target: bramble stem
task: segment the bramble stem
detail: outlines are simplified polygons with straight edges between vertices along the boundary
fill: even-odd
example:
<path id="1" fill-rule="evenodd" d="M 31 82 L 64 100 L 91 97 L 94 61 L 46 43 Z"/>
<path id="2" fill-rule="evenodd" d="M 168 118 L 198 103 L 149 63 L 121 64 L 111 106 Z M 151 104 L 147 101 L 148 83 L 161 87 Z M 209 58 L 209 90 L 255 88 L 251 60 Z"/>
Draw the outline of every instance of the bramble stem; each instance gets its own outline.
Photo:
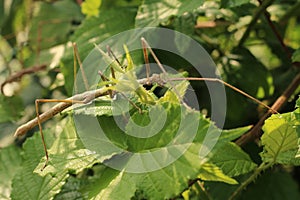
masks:
<path id="1" fill-rule="evenodd" d="M 256 179 L 258 175 L 260 175 L 261 172 L 264 171 L 273 165 L 273 163 L 268 163 L 268 164 L 263 162 L 246 180 L 240 184 L 240 185 L 231 195 L 228 199 L 228 200 L 232 200 L 236 198 L 240 193 L 243 190 L 251 183 Z"/>
<path id="2" fill-rule="evenodd" d="M 259 6 L 254 14 L 252 19 L 243 35 L 239 42 L 238 47 L 241 47 L 244 43 L 248 37 L 252 29 L 256 23 L 262 13 L 264 13 L 264 12 L 267 8 L 268 7 L 275 1 L 273 0 L 264 0 L 260 6 Z"/>
<path id="3" fill-rule="evenodd" d="M 239 138 L 235 143 L 240 146 L 242 146 L 250 141 L 254 140 L 261 137 L 262 133 L 261 128 L 264 123 L 265 120 L 272 114 L 269 109 L 269 111 L 268 112 L 264 114 L 256 124 L 250 131 Z M 279 110 L 283 105 L 290 97 L 298 87 L 300 83 L 300 73 L 298 73 L 291 83 L 282 94 L 280 97 L 278 97 L 274 104 L 270 107 L 275 110 Z"/>

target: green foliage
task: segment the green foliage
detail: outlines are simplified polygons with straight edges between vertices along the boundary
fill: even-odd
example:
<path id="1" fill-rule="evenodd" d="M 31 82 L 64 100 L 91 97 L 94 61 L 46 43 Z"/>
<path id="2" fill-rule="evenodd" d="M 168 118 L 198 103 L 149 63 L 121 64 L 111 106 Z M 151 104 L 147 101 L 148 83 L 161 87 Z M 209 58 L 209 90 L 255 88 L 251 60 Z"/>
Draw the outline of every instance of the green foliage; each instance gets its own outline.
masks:
<path id="1" fill-rule="evenodd" d="M 14 176 L 20 167 L 21 161 L 20 151 L 17 147 L 13 146 L 12 146 L 5 148 L 1 149 L 0 154 L 0 163 L 1 161 L 0 170 L 0 178 L 1 176 L 0 185 L 0 194 L 1 199 L 9 199 L 12 187 L 11 183 Z"/>
<path id="2" fill-rule="evenodd" d="M 17 120 L 21 115 L 21 113 L 23 109 L 22 103 L 22 99 L 21 98 L 17 96 L 11 97 L 0 96 L 0 103 L 1 101 L 0 108 L 0 116 L 1 114 L 0 124 L 2 121 L 2 123 L 4 122 Z"/>
<path id="3" fill-rule="evenodd" d="M 298 49 L 293 53 L 292 60 L 294 62 L 300 62 L 300 49 Z"/>
<path id="4" fill-rule="evenodd" d="M 263 128 L 265 134 L 262 137 L 262 145 L 264 145 L 264 152 L 262 153 L 262 157 L 264 162 L 271 162 L 278 163 L 299 165 L 300 159 L 292 159 L 296 156 L 296 152 L 298 148 L 298 135 L 296 129 L 296 125 L 293 124 L 291 119 L 286 120 L 283 116 L 274 115 L 267 120 L 266 120 L 265 124 Z"/>
<path id="5" fill-rule="evenodd" d="M 74 1 L 68 0 L 63 1 L 58 1 L 53 3 L 39 2 L 35 6 L 35 10 L 33 11 L 34 15 L 32 21 L 31 20 L 32 27 L 30 30 L 29 37 L 32 46 L 36 49 L 40 50 L 44 49 L 48 49 L 48 48 L 62 43 L 67 42 L 68 35 L 74 28 L 71 21 L 79 21 L 82 19 L 82 15 L 80 11 Z"/>
<path id="6" fill-rule="evenodd" d="M 249 0 L 221 0 L 221 6 L 225 8 L 235 7 L 240 6 L 244 4 L 246 4 L 250 2 Z"/>
<path id="7" fill-rule="evenodd" d="M 289 103 L 281 109 L 282 114 L 274 114 L 265 120 L 262 128 L 263 136 L 255 138 L 257 143 L 240 147 L 233 142 L 244 136 L 265 113 L 265 109 L 229 88 L 226 89 L 227 105 L 225 127 L 211 120 L 211 101 L 205 84 L 199 81 L 191 82 L 193 89 L 197 93 L 200 110 L 185 107 L 182 102 L 191 89 L 187 80 L 168 83 L 162 88 L 155 85 L 150 89 L 138 84 L 144 62 L 142 51 L 129 51 L 131 37 L 115 41 L 111 48 L 121 62 L 122 67 L 105 52 L 105 46 L 99 46 L 101 52 L 92 51 L 94 46 L 115 35 L 133 28 L 162 27 L 178 31 L 187 35 L 203 46 L 215 63 L 223 80 L 269 105 L 284 92 L 295 76 L 299 76 L 299 1 L 265 1 L 261 4 L 255 1 L 243 0 L 200 1 L 168 0 L 118 0 L 114 1 L 88 0 L 79 5 L 79 1 L 67 0 L 56 1 L 2 0 L 0 6 L 0 84 L 8 79 L 6 89 L 12 97 L 0 96 L 0 127 L 5 127 L 0 132 L 0 199 L 129 199 L 288 199 L 300 199 L 299 193 L 300 137 L 300 109 L 299 86 L 294 84 L 295 90 L 290 92 Z M 75 82 L 73 66 L 74 55 L 69 41 L 77 43 L 79 54 L 84 63 L 84 69 L 92 90 L 110 84 L 109 89 L 117 93 L 113 97 L 103 96 L 86 105 L 78 104 L 42 125 L 50 160 L 46 168 L 41 171 L 45 163 L 45 157 L 40 135 L 34 130 L 28 132 L 28 136 L 14 144 L 6 135 L 12 135 L 11 130 L 35 116 L 34 98 L 62 99 L 85 90 L 79 70 Z M 153 49 L 161 63 L 193 77 L 201 76 L 188 61 L 169 52 Z M 183 54 L 188 53 L 198 57 L 199 52 L 189 52 L 192 43 L 184 43 L 175 34 L 169 45 Z M 40 64 L 47 64 L 47 70 L 30 75 L 14 77 L 15 72 Z M 94 83 L 92 75 L 96 75 L 99 69 L 110 79 L 106 82 Z M 115 64 L 116 78 L 110 77 L 110 69 L 97 59 L 107 57 L 108 65 Z M 161 43 L 168 38 L 153 34 L 153 43 Z M 49 110 L 52 105 L 40 105 L 40 113 Z M 201 60 L 196 65 L 204 68 L 208 63 Z M 117 49 L 126 45 L 122 58 Z M 221 113 L 224 105 L 221 101 L 216 108 Z M 265 11 L 269 13 L 272 23 L 266 18 Z M 180 76 L 164 74 L 168 78 L 175 78 Z M 216 143 L 212 148 L 209 142 Z M 76 84 L 78 90 L 72 90 Z M 203 152 L 208 154 L 201 158 Z M 149 56 L 151 63 L 154 57 Z"/>
<path id="8" fill-rule="evenodd" d="M 194 1 L 174 0 L 165 0 L 161 1 L 157 0 L 144 0 L 143 4 L 139 7 L 139 10 L 137 14 L 135 23 L 136 27 L 148 27 L 157 26 L 161 24 L 161 23 L 165 23 L 170 17 L 175 16 L 180 16 L 185 12 L 190 12 L 192 11 L 203 4 L 203 1 Z"/>

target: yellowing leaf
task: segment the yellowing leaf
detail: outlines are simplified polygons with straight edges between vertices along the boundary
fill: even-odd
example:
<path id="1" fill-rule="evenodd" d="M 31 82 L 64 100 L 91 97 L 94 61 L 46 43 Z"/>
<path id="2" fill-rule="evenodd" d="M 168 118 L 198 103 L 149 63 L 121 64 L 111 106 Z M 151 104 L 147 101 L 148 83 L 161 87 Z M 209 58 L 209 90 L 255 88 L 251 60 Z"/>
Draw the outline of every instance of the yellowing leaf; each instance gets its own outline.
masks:
<path id="1" fill-rule="evenodd" d="M 82 13 L 87 15 L 87 17 L 89 17 L 93 16 L 97 17 L 99 13 L 99 9 L 101 5 L 102 1 L 103 0 L 86 0 L 86 1 L 82 3 L 82 5 L 81 9 Z"/>

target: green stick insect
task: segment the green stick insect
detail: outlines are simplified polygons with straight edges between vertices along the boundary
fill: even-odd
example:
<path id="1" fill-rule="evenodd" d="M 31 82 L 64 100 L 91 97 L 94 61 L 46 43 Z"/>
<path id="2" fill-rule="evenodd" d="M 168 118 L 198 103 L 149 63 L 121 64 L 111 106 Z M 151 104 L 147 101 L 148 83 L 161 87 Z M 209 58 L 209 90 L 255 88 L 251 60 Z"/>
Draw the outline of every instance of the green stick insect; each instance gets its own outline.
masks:
<path id="1" fill-rule="evenodd" d="M 267 105 L 248 94 L 229 84 L 220 79 L 214 78 L 181 77 L 169 76 L 167 72 L 151 48 L 147 41 L 142 37 L 141 40 L 146 68 L 146 78 L 137 79 L 135 65 L 125 44 L 124 48 L 126 56 L 127 66 L 124 68 L 109 49 L 110 56 L 96 45 L 95 46 L 105 61 L 109 65 L 111 72 L 111 78 L 105 77 L 101 71 L 98 72 L 101 77 L 102 81 L 98 86 L 100 86 L 100 88 L 83 92 L 66 99 L 61 100 L 57 99 L 36 99 L 35 103 L 36 111 L 36 118 L 20 126 L 15 132 L 15 136 L 21 136 L 26 135 L 27 131 L 38 125 L 42 140 L 46 159 L 43 169 L 47 166 L 49 159 L 48 153 L 41 124 L 55 115 L 61 112 L 74 104 L 87 104 L 99 97 L 108 95 L 112 98 L 116 93 L 120 93 L 125 97 L 124 93 L 131 93 L 136 95 L 142 104 L 153 105 L 159 100 L 153 92 L 153 89 L 147 91 L 142 85 L 158 85 L 164 87 L 169 88 L 182 104 L 188 107 L 183 100 L 176 88 L 176 84 L 173 82 L 184 81 L 207 81 L 218 82 L 232 89 L 263 106 L 273 113 L 279 113 Z M 80 68 L 86 89 L 88 87 L 87 80 L 84 74 L 84 70 L 80 59 L 76 45 L 73 45 L 74 53 L 74 72 L 76 67 L 76 57 Z M 150 68 L 147 50 L 148 50 L 162 72 L 161 74 L 152 74 L 150 77 Z M 39 111 L 39 103 L 46 103 L 49 102 L 57 102 L 58 104 L 53 107 L 40 115 Z M 141 112 L 143 111 L 134 103 L 128 99 L 133 106 Z"/>

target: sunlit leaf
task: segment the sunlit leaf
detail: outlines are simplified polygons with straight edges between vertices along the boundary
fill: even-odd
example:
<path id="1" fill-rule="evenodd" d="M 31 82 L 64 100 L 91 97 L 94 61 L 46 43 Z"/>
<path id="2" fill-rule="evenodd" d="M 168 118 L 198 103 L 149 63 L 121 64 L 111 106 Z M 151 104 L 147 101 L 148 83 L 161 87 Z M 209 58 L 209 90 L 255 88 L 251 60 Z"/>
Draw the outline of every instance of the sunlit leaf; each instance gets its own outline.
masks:
<path id="1" fill-rule="evenodd" d="M 80 114 L 96 116 L 103 116 L 101 115 L 111 116 L 112 114 L 112 104 L 110 100 L 109 101 L 105 100 L 96 101 L 91 104 L 86 105 L 82 105 L 71 110 L 75 114 Z"/>
<path id="2" fill-rule="evenodd" d="M 69 34 L 72 30 L 74 25 L 72 23 L 80 21 L 83 17 L 80 11 L 80 6 L 71 0 L 64 0 L 50 3 L 44 2 L 37 2 L 34 7 L 34 11 L 33 12 L 34 16 L 32 19 L 31 26 L 29 34 L 29 38 L 33 47 L 39 51 L 67 41 Z"/>
<path id="3" fill-rule="evenodd" d="M 238 183 L 235 179 L 231 178 L 223 173 L 223 171 L 218 167 L 213 164 L 209 163 L 203 165 L 200 171 L 199 178 L 203 180 L 210 181 L 217 181 L 224 182 L 230 184 L 236 184 Z"/>
<path id="4" fill-rule="evenodd" d="M 261 155 L 265 163 L 266 162 L 284 163 L 286 164 L 295 162 L 294 159 L 296 155 L 296 152 L 298 148 L 298 135 L 296 130 L 296 126 L 283 117 L 279 115 L 273 115 L 268 119 L 266 120 L 263 129 L 264 133 L 261 139 L 264 147 L 264 151 Z"/>
<path id="5" fill-rule="evenodd" d="M 247 3 L 250 3 L 250 0 L 221 0 L 221 6 L 224 8 L 236 7 Z"/>
<path id="6" fill-rule="evenodd" d="M 250 130 L 253 127 L 251 126 L 244 126 L 246 127 L 242 127 L 233 129 L 226 130 L 222 130 L 222 132 L 220 136 L 220 140 L 221 139 L 228 142 L 236 139 L 242 135 L 243 134 Z"/>
<path id="7" fill-rule="evenodd" d="M 108 38 L 116 34 L 129 29 L 133 28 L 134 22 L 134 18 L 136 14 L 136 10 L 132 9 L 124 8 L 117 9 L 110 9 L 102 10 L 98 18 L 93 17 L 86 19 L 76 31 L 72 37 L 72 41 L 76 42 L 79 48 L 78 47 L 79 54 L 82 60 L 89 54 L 94 47 L 94 44 L 98 44 Z M 69 94 L 72 94 L 73 90 L 74 75 L 73 70 L 73 62 L 73 54 L 72 49 L 68 49 L 61 65 L 61 68 L 64 75 L 65 81 L 65 86 Z M 95 71 L 85 71 L 86 74 L 90 76 L 93 75 L 97 75 L 97 71 L 101 69 L 101 66 L 98 66 L 94 59 L 86 63 L 87 65 L 96 66 L 92 69 Z M 83 83 L 77 82 L 77 88 Z M 109 21 L 114 23 L 106 23 Z M 87 70 L 87 68 L 84 69 Z"/>
<path id="8" fill-rule="evenodd" d="M 21 159 L 20 153 L 20 149 L 14 146 L 9 146 L 11 147 L 7 147 L 0 150 L 0 178 L 1 176 L 0 183 L 0 199 L 6 199 L 8 200 L 10 196 L 12 188 L 11 184 L 14 176 L 18 171 L 20 169 Z"/>
<path id="9" fill-rule="evenodd" d="M 162 0 L 164 1 L 156 0 L 144 0 L 143 4 L 139 7 L 139 9 L 138 13 L 136 17 L 136 21 L 135 23 L 136 27 L 144 27 L 157 26 L 161 23 L 165 22 L 172 16 L 181 15 L 185 12 L 190 12 L 196 9 L 203 4 L 202 0 L 197 1 L 171 0 Z"/>
<path id="10" fill-rule="evenodd" d="M 249 172 L 253 170 L 254 170 L 257 165 L 250 159 L 249 155 L 245 153 L 242 149 L 235 144 L 233 143 L 226 143 L 216 151 L 214 155 L 211 159 L 210 161 L 220 168 L 224 173 L 225 174 L 231 177 L 238 176 Z"/>
<path id="11" fill-rule="evenodd" d="M 54 177 L 49 174 L 47 176 L 43 177 L 33 173 L 34 168 L 36 167 L 39 162 L 41 157 L 44 156 L 43 148 L 40 137 L 37 133 L 34 136 L 26 141 L 24 145 L 24 152 L 23 156 L 24 162 L 22 163 L 22 167 L 17 173 L 14 177 L 12 184 L 13 189 L 11 195 L 11 199 L 43 199 L 47 200 L 53 198 L 54 195 L 58 193 L 63 185 L 65 180 L 69 175 L 63 172 L 58 172 L 55 177 Z M 50 132 L 45 131 L 47 142 L 47 144 L 51 144 L 51 135 L 46 135 Z"/>
<path id="12" fill-rule="evenodd" d="M 97 17 L 99 13 L 99 9 L 101 5 L 102 1 L 103 0 L 87 0 L 83 2 L 81 6 L 82 6 L 81 9 L 83 14 L 85 14 L 89 17 L 93 16 L 96 17 Z"/>

